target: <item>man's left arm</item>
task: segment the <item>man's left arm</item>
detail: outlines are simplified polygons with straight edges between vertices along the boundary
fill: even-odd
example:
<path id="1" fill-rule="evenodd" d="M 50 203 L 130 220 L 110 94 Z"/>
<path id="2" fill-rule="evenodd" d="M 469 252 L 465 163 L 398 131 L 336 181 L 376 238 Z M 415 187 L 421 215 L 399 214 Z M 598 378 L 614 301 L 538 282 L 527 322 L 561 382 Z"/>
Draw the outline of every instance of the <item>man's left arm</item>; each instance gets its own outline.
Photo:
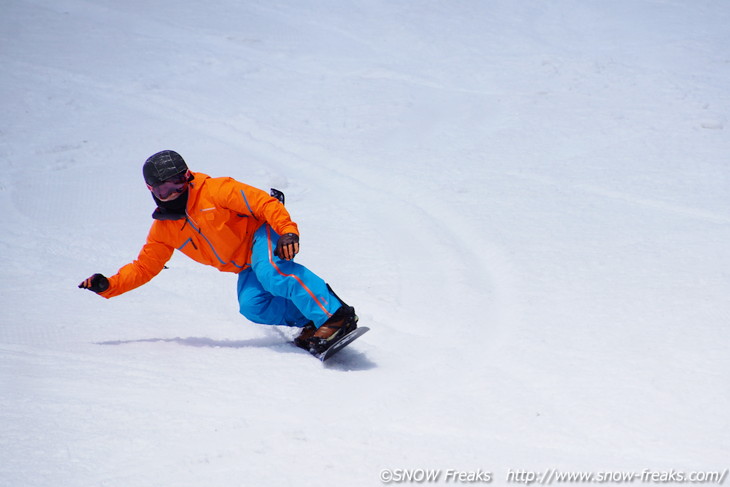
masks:
<path id="1" fill-rule="evenodd" d="M 242 214 L 250 215 L 260 221 L 268 223 L 280 237 L 275 253 L 279 257 L 286 260 L 291 260 L 299 251 L 299 231 L 296 223 L 292 221 L 290 214 L 281 202 L 264 191 L 254 187 L 230 179 L 221 186 L 221 193 L 225 198 L 225 206 L 230 209 Z"/>

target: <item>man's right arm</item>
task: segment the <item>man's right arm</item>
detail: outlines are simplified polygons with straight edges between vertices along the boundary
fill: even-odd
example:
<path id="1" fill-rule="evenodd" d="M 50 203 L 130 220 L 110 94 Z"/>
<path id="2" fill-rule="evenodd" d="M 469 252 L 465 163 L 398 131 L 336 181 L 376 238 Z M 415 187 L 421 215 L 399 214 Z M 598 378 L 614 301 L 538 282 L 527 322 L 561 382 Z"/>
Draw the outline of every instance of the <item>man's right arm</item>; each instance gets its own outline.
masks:
<path id="1" fill-rule="evenodd" d="M 95 274 L 81 283 L 78 287 L 89 289 L 106 298 L 117 296 L 136 288 L 148 282 L 161 271 L 174 252 L 174 248 L 162 242 L 155 240 L 150 236 L 140 252 L 138 258 L 133 262 L 122 267 L 115 275 L 108 278 L 108 286 L 102 292 L 103 286 L 92 287 L 92 283 L 104 282 L 105 277 L 100 274 Z"/>

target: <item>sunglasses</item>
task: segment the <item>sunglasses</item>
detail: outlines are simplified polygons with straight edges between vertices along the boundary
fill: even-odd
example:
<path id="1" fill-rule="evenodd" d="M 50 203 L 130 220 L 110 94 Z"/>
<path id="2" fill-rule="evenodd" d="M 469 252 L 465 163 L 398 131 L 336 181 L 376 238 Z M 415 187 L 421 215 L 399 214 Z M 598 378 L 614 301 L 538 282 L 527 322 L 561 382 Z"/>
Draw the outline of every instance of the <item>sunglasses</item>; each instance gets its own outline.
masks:
<path id="1" fill-rule="evenodd" d="M 186 190 L 188 179 L 188 174 L 185 173 L 167 180 L 153 186 L 148 185 L 148 187 L 156 197 L 163 200 L 169 197 L 175 193 L 181 193 Z"/>

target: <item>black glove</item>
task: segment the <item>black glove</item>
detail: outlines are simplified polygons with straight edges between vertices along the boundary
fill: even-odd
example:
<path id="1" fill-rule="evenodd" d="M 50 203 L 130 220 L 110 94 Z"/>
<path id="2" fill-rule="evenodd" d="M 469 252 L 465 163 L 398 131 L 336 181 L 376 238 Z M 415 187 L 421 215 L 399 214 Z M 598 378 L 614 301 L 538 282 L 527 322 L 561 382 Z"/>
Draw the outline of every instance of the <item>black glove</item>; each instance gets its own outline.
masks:
<path id="1" fill-rule="evenodd" d="M 299 238 L 297 234 L 292 233 L 288 233 L 281 236 L 278 241 L 274 254 L 278 257 L 285 260 L 291 260 L 299 251 Z"/>
<path id="2" fill-rule="evenodd" d="M 102 274 L 96 273 L 79 284 L 78 288 L 86 289 L 90 290 L 96 293 L 100 293 L 106 291 L 109 287 L 109 280 L 104 276 Z"/>

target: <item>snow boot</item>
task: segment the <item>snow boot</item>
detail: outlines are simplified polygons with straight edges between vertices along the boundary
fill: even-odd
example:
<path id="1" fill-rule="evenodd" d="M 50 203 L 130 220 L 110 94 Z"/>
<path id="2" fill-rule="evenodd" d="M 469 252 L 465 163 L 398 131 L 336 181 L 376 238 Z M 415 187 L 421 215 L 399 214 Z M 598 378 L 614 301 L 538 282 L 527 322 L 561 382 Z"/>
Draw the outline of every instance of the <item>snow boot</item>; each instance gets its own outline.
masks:
<path id="1" fill-rule="evenodd" d="M 309 342 L 312 337 L 317 330 L 317 329 L 311 321 L 301 328 L 299 335 L 294 339 L 294 344 L 298 347 L 308 350 L 310 349 Z"/>
<path id="2" fill-rule="evenodd" d="M 343 304 L 332 316 L 329 320 L 319 327 L 309 339 L 309 350 L 314 353 L 321 354 L 338 339 L 356 329 L 358 318 L 353 307 Z"/>

